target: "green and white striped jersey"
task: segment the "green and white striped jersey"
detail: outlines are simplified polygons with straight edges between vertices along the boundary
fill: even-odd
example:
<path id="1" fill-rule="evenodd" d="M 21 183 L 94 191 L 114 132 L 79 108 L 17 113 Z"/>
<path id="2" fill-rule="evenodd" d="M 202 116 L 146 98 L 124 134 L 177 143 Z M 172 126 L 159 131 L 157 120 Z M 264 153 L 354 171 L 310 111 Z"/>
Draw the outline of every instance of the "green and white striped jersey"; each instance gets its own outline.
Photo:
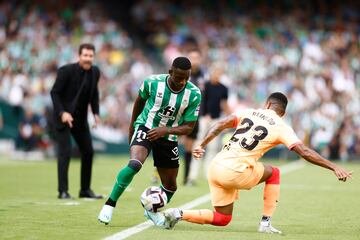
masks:
<path id="1" fill-rule="evenodd" d="M 198 117 L 201 99 L 201 92 L 194 84 L 188 81 L 184 89 L 179 92 L 175 92 L 170 89 L 167 81 L 170 75 L 168 74 L 161 74 L 159 75 L 152 75 L 145 79 L 139 91 L 139 94 L 146 102 L 143 110 L 134 123 L 135 128 L 142 125 L 150 129 L 164 126 L 175 127 L 180 125 L 184 122 L 189 122 L 196 121 Z M 177 141 L 177 135 L 166 135 L 165 138 L 171 141 Z"/>

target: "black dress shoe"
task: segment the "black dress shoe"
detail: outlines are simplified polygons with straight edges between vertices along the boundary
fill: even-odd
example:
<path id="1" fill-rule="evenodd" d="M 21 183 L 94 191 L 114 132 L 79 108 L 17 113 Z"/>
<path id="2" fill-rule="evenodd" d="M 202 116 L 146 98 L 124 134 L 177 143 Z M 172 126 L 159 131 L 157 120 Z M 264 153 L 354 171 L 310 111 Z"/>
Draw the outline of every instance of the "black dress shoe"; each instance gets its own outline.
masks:
<path id="1" fill-rule="evenodd" d="M 71 195 L 67 192 L 65 191 L 61 192 L 59 192 L 58 198 L 61 199 L 72 199 Z"/>
<path id="2" fill-rule="evenodd" d="M 87 198 L 98 199 L 102 199 L 103 197 L 102 195 L 98 195 L 94 193 L 91 189 L 87 190 L 81 190 L 79 194 L 79 198 Z"/>

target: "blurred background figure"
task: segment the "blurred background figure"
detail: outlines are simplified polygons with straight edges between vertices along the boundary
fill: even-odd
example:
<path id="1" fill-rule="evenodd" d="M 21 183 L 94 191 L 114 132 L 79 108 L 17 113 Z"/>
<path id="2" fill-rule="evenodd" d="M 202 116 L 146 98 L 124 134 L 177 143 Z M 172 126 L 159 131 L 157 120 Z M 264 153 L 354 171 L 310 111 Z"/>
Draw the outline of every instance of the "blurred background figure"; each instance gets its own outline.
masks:
<path id="1" fill-rule="evenodd" d="M 40 122 L 40 118 L 34 114 L 30 108 L 25 108 L 25 111 L 23 116 L 21 120 L 20 119 L 18 135 L 16 142 L 16 149 L 21 149 L 28 152 L 28 151 L 32 151 L 40 147 L 41 140 L 41 136 L 43 132 L 44 129 L 41 127 Z"/>
<path id="2" fill-rule="evenodd" d="M 202 66 L 202 57 L 200 51 L 196 48 L 188 52 L 188 57 L 192 64 L 190 80 L 193 83 L 199 88 L 202 93 L 202 102 L 200 108 L 200 116 L 202 115 L 203 103 L 204 90 L 205 78 L 205 71 Z M 183 143 L 185 152 L 184 153 L 184 180 L 183 182 L 185 186 L 188 182 L 188 180 L 192 158 L 192 151 L 199 132 L 199 118 L 191 134 L 183 137 Z"/>
<path id="3" fill-rule="evenodd" d="M 100 71 L 98 67 L 93 64 L 95 56 L 95 48 L 93 44 L 88 43 L 84 43 L 79 46 L 78 52 L 79 56 L 78 62 L 67 64 L 59 68 L 54 85 L 50 93 L 52 100 L 54 109 L 53 114 L 54 118 L 56 147 L 59 199 L 70 199 L 71 195 L 68 192 L 68 172 L 71 155 L 72 145 L 71 140 L 74 139 L 80 151 L 81 161 L 81 188 L 79 194 L 79 198 L 99 199 L 103 197 L 94 193 L 90 188 L 94 153 L 90 129 L 87 118 L 89 105 L 94 118 L 94 123 L 91 127 L 95 128 L 100 124 L 99 109 L 99 95 L 98 84 L 100 76 Z"/>
<path id="4" fill-rule="evenodd" d="M 0 109 L 0 131 L 1 131 L 4 125 L 3 118 L 3 116 L 1 108 Z"/>
<path id="5" fill-rule="evenodd" d="M 215 63 L 210 67 L 209 72 L 209 80 L 205 84 L 203 92 L 202 99 L 203 103 L 201 112 L 202 114 L 199 121 L 199 138 L 200 140 L 204 138 L 212 125 L 214 125 L 220 117 L 224 114 L 231 114 L 227 101 L 228 101 L 228 88 L 223 84 L 221 82 L 222 79 L 226 78 L 223 65 L 219 63 Z M 207 176 L 207 171 L 210 163 L 216 154 L 221 148 L 222 144 L 220 140 L 221 138 L 216 139 L 218 140 L 214 140 L 207 145 L 205 157 L 203 158 L 204 172 Z M 194 185 L 199 175 L 200 166 L 201 164 L 200 160 L 193 159 L 191 162 L 190 172 L 187 185 Z M 197 146 L 200 142 L 196 142 L 195 145 Z"/>

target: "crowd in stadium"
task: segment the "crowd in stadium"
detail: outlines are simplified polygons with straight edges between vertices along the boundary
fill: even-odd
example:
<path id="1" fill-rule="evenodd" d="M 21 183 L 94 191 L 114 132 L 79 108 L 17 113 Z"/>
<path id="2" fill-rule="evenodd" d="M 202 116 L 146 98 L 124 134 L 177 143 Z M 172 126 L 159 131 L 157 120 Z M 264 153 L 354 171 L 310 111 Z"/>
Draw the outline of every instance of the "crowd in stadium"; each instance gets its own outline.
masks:
<path id="1" fill-rule="evenodd" d="M 142 0 L 135 3 L 131 9 L 132 23 L 144 43 L 135 46 L 133 39 L 119 24 L 109 18 L 99 4 L 85 4 L 78 12 L 66 8 L 46 11 L 38 5 L 15 5 L 10 2 L 0 3 L 0 97 L 15 106 L 20 106 L 41 116 L 51 107 L 49 92 L 55 79 L 56 69 L 64 64 L 76 61 L 78 45 L 83 42 L 93 42 L 96 48 L 96 63 L 102 71 L 100 86 L 102 126 L 93 133 L 115 142 L 126 141 L 129 121 L 133 101 L 141 82 L 148 74 L 163 72 L 174 58 L 196 48 L 201 49 L 204 71 L 208 71 L 212 64 L 220 63 L 224 70 L 222 82 L 230 88 L 229 104 L 233 110 L 245 107 L 259 107 L 270 92 L 283 91 L 289 98 L 288 120 L 292 122 L 296 132 L 304 141 L 321 150 L 333 159 L 345 159 L 360 154 L 360 128 L 360 83 L 359 14 L 351 4 L 339 7 L 305 4 L 278 7 L 260 3 L 255 8 L 245 0 L 243 5 L 230 0 L 227 4 L 195 1 L 189 9 L 184 1 L 171 2 Z"/>
<path id="2" fill-rule="evenodd" d="M 57 68 L 67 63 L 77 61 L 78 45 L 83 42 L 93 42 L 97 51 L 96 62 L 102 71 L 101 90 L 101 112 L 103 119 L 104 127 L 100 127 L 101 135 L 105 135 L 112 140 L 118 142 L 124 139 L 122 132 L 127 131 L 128 118 L 124 112 L 129 98 L 127 89 L 130 82 L 136 77 L 140 79 L 152 72 L 151 68 L 142 52 L 133 50 L 131 39 L 126 32 L 113 21 L 107 18 L 100 4 L 88 4 L 78 11 L 65 8 L 59 14 L 57 9 L 44 11 L 39 5 L 21 5 L 16 7 L 9 2 L 4 2 L 0 7 L 0 43 L 2 50 L 0 54 L 1 88 L 0 96 L 14 105 L 21 105 L 25 109 L 42 116 L 52 105 L 49 92 L 55 80 Z M 143 62 L 148 68 L 142 75 L 138 72 L 139 67 Z M 126 106 L 120 109 L 119 106 Z"/>

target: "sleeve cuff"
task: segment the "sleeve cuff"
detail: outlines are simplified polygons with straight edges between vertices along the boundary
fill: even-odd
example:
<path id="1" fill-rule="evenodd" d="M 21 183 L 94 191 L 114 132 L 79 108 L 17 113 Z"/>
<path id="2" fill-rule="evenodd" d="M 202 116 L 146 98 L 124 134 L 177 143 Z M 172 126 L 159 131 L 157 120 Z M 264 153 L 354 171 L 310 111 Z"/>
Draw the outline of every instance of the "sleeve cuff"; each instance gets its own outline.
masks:
<path id="1" fill-rule="evenodd" d="M 235 119 L 233 123 L 233 128 L 236 128 L 239 122 L 238 117 L 236 115 L 232 115 L 236 118 Z"/>

